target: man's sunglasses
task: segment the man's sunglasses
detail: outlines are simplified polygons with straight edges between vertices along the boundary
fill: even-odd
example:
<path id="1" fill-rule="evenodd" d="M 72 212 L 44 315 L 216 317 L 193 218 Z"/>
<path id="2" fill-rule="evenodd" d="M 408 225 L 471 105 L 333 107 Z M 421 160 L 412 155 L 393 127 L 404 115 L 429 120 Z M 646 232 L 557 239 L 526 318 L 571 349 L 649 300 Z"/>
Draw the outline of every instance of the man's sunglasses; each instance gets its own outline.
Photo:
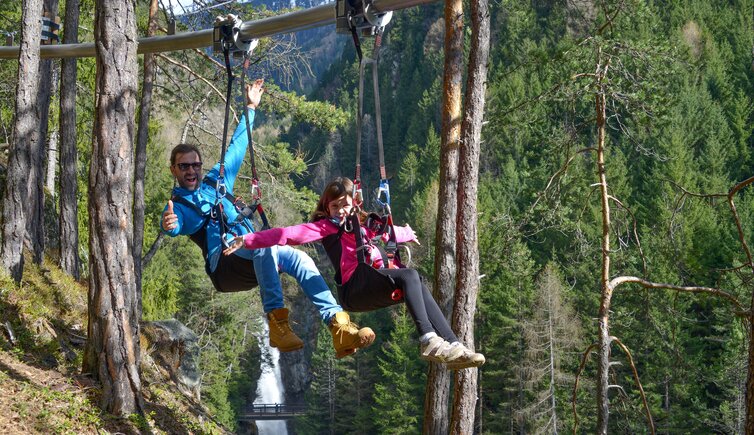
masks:
<path id="1" fill-rule="evenodd" d="M 192 163 L 177 163 L 176 166 L 182 171 L 187 171 L 190 167 L 194 169 L 195 170 L 200 170 L 202 167 L 203 163 L 201 162 L 196 162 Z"/>

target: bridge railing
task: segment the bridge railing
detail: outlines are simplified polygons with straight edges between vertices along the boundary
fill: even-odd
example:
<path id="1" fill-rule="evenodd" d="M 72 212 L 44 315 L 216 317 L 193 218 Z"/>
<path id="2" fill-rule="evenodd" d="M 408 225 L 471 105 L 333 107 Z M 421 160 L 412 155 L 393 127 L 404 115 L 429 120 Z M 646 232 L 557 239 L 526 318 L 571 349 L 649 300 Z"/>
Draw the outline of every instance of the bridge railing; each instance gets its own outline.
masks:
<path id="1" fill-rule="evenodd" d="M 245 413 L 239 416 L 239 420 L 264 420 L 285 419 L 289 419 L 297 416 L 302 415 L 306 412 L 306 406 L 301 404 L 276 404 L 255 404 L 247 409 Z"/>

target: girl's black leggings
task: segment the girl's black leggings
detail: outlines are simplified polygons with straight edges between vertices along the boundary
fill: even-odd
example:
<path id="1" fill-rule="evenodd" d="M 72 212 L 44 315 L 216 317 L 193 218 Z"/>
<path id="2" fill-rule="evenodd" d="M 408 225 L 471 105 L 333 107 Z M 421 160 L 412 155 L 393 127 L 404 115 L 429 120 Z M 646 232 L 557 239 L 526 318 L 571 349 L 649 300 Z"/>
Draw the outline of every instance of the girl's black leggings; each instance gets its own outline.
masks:
<path id="1" fill-rule="evenodd" d="M 395 286 L 403 291 L 406 305 L 410 314 L 414 320 L 420 336 L 430 332 L 435 332 L 447 341 L 451 343 L 458 340 L 436 302 L 427 288 L 422 281 L 418 272 L 414 269 L 406 268 L 402 269 L 375 269 L 379 273 L 387 276 L 394 282 Z"/>

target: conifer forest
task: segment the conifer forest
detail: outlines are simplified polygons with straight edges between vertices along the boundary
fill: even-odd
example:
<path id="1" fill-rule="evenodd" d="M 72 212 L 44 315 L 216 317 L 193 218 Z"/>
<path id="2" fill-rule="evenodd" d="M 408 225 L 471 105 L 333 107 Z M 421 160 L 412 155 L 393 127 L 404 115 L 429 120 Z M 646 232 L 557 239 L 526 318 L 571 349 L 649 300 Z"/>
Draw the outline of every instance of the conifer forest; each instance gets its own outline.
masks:
<path id="1" fill-rule="evenodd" d="M 454 228 L 475 220 L 478 258 L 478 289 L 471 331 L 475 350 L 486 355 L 485 365 L 462 371 L 476 378 L 475 395 L 469 393 L 474 434 L 577 433 L 754 434 L 754 66 L 754 0 L 494 0 L 489 3 L 489 46 L 482 116 L 475 215 L 458 214 Z M 161 236 L 160 220 L 174 182 L 169 169 L 170 150 L 178 143 L 199 144 L 205 163 L 218 161 L 223 131 L 226 77 L 223 61 L 208 48 L 139 55 L 134 107 L 132 128 L 145 136 L 144 160 L 132 159 L 129 171 L 142 164 L 143 211 L 133 214 L 133 279 L 143 321 L 176 318 L 200 336 L 203 402 L 222 425 L 238 430 L 238 417 L 252 402 L 263 354 L 254 336 L 264 336 L 260 292 L 217 293 L 205 272 L 201 251 L 187 238 Z M 356 158 L 359 64 L 351 35 L 337 34 L 333 25 L 260 39 L 244 81 L 265 78 L 265 93 L 254 120 L 253 144 L 265 208 L 273 227 L 307 222 L 326 183 L 336 175 L 353 177 Z M 450 148 L 445 145 L 446 9 L 450 0 L 424 4 L 395 12 L 382 37 L 378 75 L 381 119 L 376 117 L 371 65 L 365 72 L 360 169 L 367 203 L 373 202 L 380 181 L 377 130 L 380 125 L 395 224 L 410 223 L 422 244 L 410 246 L 411 265 L 424 276 L 451 320 L 454 294 L 438 296 L 438 259 L 447 248 L 436 239 L 446 200 L 456 201 L 460 191 L 440 194 L 449 181 L 441 170 Z M 417 329 L 403 304 L 367 313 L 352 313 L 353 320 L 376 331 L 376 342 L 352 356 L 336 360 L 330 333 L 293 279 L 282 278 L 293 329 L 306 341 L 305 350 L 280 356 L 287 401 L 305 405 L 306 413 L 288 422 L 289 434 L 431 434 L 435 408 L 452 420 L 459 370 L 437 380 L 436 369 L 420 358 Z M 27 235 L 26 263 L 48 258 L 79 281 L 95 285 L 106 249 L 93 251 L 90 238 L 102 239 L 102 210 L 95 203 L 93 124 L 104 112 L 96 110 L 98 67 L 93 56 L 76 59 L 40 59 L 39 83 L 48 87 L 37 106 L 41 149 L 30 156 L 20 176 L 39 181 L 39 196 L 26 207 Z M 170 1 L 133 0 L 138 37 L 165 35 L 173 19 L 179 32 L 209 29 L 216 14 L 235 13 L 248 22 L 318 4 L 235 1 L 198 13 Z M 97 42 L 95 0 L 0 1 L 0 30 L 18 44 L 27 2 L 55 8 L 62 21 L 61 41 Z M 19 59 L 0 59 L 0 186 L 19 174 L 8 154 L 15 141 Z M 470 102 L 469 60 L 473 55 L 472 2 L 465 2 L 459 61 L 463 102 Z M 230 132 L 243 114 L 240 63 L 235 63 Z M 334 291 L 333 270 L 319 243 L 300 247 L 311 255 Z M 143 89 L 150 86 L 151 116 L 146 126 L 139 125 Z M 375 52 L 374 38 L 361 40 L 365 55 Z M 2 205 L 19 192 L 4 186 Z M 436 405 L 437 381 L 449 385 Z M 196 10 L 222 2 L 193 0 Z M 4 275 L 19 272 L 3 258 Z M 64 124 L 73 122 L 73 136 L 63 137 Z M 252 195 L 245 181 L 235 194 Z M 78 4 L 77 13 L 66 10 L 70 2 Z M 4 229 L 13 217 L 3 211 Z M 250 178 L 248 160 L 240 174 Z"/>

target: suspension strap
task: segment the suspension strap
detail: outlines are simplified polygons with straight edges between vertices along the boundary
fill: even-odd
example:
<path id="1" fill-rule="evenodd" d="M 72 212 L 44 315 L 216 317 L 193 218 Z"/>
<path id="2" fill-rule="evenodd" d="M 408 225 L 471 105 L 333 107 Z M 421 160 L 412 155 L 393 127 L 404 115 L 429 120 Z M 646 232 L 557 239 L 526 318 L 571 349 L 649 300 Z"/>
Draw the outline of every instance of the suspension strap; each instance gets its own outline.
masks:
<path id="1" fill-rule="evenodd" d="M 379 188 L 375 202 L 383 209 L 383 213 L 386 217 L 386 225 L 385 234 L 389 235 L 385 243 L 385 249 L 389 262 L 388 267 L 393 267 L 393 263 L 400 262 L 392 215 L 389 182 L 387 175 L 384 154 L 384 145 L 382 131 L 378 69 L 379 65 L 379 55 L 384 27 L 380 27 L 375 30 L 375 45 L 372 59 L 361 59 L 360 63 L 359 84 L 359 95 L 357 125 L 356 174 L 354 182 L 354 206 L 360 208 L 362 202 L 357 199 L 356 193 L 361 194 L 360 166 L 361 142 L 363 117 L 364 75 L 365 63 L 371 63 L 375 105 L 375 115 L 377 135 L 380 179 Z"/>
<path id="2" fill-rule="evenodd" d="M 225 196 L 226 190 L 224 181 L 225 163 L 225 158 L 227 146 L 227 136 L 229 124 L 229 120 L 230 104 L 232 92 L 233 74 L 230 62 L 230 51 L 227 45 L 223 47 L 223 52 L 227 76 L 226 99 L 221 151 L 219 173 L 216 183 L 217 201 L 219 201 L 221 197 Z"/>
<path id="3" fill-rule="evenodd" d="M 381 46 L 383 27 L 379 27 L 375 29 L 375 44 L 372 58 L 366 58 L 362 56 L 358 35 L 353 27 L 353 36 L 359 57 L 360 63 L 359 67 L 358 110 L 356 132 L 356 165 L 353 194 L 354 202 L 354 206 L 360 209 L 363 202 L 361 176 L 361 148 L 363 124 L 364 77 L 366 64 L 372 64 L 372 70 L 375 105 L 375 113 L 380 163 L 380 174 L 381 179 L 386 179 L 384 164 L 384 155 L 381 122 L 381 110 L 379 94 L 378 69 L 379 63 L 379 50 Z"/>
<path id="4" fill-rule="evenodd" d="M 366 63 L 374 63 L 373 74 L 375 86 L 377 118 L 378 139 L 381 143 L 381 122 L 379 104 L 379 93 L 377 89 L 377 69 L 378 53 L 381 42 L 381 35 L 385 27 L 390 21 L 392 17 L 392 11 L 382 12 L 375 10 L 371 0 L 336 0 L 336 33 L 350 33 L 352 37 L 359 61 L 359 92 L 357 126 L 356 167 L 354 179 L 354 187 L 352 193 L 355 208 L 360 211 L 363 201 L 361 175 L 361 139 L 363 115 L 363 92 L 364 70 Z M 376 36 L 374 59 L 364 58 L 359 38 L 359 33 L 366 36 Z"/>
<path id="5" fill-rule="evenodd" d="M 259 179 L 255 162 L 255 154 L 254 147 L 251 135 L 251 129 L 249 117 L 248 105 L 244 103 L 244 109 L 248 142 L 252 175 L 251 183 L 252 199 L 252 203 L 251 207 L 258 213 L 262 223 L 262 230 L 270 229 L 270 225 L 265 212 L 262 206 L 262 191 L 259 183 Z M 245 80 L 250 64 L 251 51 L 247 51 L 244 56 L 241 86 L 242 91 L 245 92 Z M 252 50 L 256 43 L 252 43 Z"/>
<path id="6" fill-rule="evenodd" d="M 240 27 L 243 22 L 239 17 L 231 14 L 224 17 L 216 17 L 213 33 L 213 47 L 216 52 L 222 50 L 227 74 L 227 83 L 222 142 L 219 170 L 215 186 L 216 194 L 215 203 L 211 211 L 211 218 L 218 219 L 221 224 L 221 241 L 226 248 L 233 242 L 233 236 L 226 221 L 222 203 L 222 199 L 228 194 L 225 182 L 225 160 L 228 140 L 229 118 L 233 84 L 234 78 L 230 60 L 231 51 L 235 54 L 250 51 L 256 44 L 252 40 L 246 41 L 240 39 Z M 245 103 L 246 112 L 247 134 L 250 134 L 250 127 L 248 119 L 248 109 Z M 248 142 L 251 146 L 251 138 Z"/>

